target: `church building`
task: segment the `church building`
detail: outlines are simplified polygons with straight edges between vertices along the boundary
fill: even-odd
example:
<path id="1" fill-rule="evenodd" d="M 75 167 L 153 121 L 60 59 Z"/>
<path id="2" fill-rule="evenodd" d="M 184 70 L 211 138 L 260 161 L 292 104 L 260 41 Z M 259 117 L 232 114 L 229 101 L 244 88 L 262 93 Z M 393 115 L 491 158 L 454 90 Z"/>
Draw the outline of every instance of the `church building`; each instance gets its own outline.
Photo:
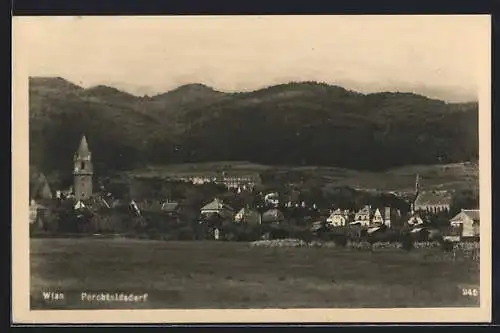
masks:
<path id="1" fill-rule="evenodd" d="M 452 196 L 450 192 L 441 190 L 423 191 L 420 190 L 419 175 L 417 175 L 415 186 L 415 199 L 412 205 L 412 213 L 419 212 L 424 212 L 433 214 L 443 212 L 449 212 L 451 206 L 452 200 Z"/>
<path id="2" fill-rule="evenodd" d="M 81 140 L 80 145 L 77 151 L 74 156 L 74 193 L 76 201 L 85 200 L 91 198 L 93 191 L 93 174 L 92 155 L 89 149 L 87 141 L 84 135 Z"/>

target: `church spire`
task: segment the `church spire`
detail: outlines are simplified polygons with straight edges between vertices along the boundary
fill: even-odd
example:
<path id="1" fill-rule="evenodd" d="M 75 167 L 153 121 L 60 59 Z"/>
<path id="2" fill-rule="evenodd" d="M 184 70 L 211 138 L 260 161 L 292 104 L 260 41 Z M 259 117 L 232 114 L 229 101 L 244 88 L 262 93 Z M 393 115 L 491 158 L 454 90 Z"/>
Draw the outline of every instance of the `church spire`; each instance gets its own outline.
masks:
<path id="1" fill-rule="evenodd" d="M 83 135 L 81 140 L 80 145 L 77 152 L 77 156 L 81 158 L 86 157 L 90 157 L 90 150 L 89 150 L 87 141 L 85 135 Z"/>

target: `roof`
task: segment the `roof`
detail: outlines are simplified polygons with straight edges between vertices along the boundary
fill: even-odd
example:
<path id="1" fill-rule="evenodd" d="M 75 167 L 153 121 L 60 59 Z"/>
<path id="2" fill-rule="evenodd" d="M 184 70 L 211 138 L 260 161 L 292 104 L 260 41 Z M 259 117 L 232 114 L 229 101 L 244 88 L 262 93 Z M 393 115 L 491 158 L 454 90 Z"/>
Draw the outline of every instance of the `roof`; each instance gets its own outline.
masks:
<path id="1" fill-rule="evenodd" d="M 82 201 L 78 201 L 74 206 L 74 209 L 82 209 L 86 207 L 86 206 Z"/>
<path id="2" fill-rule="evenodd" d="M 39 174 L 35 176 L 32 180 L 31 189 L 31 198 L 36 199 L 41 198 L 45 199 L 49 199 L 53 197 L 51 189 L 45 176 L 43 173 L 39 173 Z"/>
<path id="3" fill-rule="evenodd" d="M 221 200 L 217 198 L 216 197 L 213 201 L 207 204 L 200 209 L 203 210 L 223 210 L 221 209 L 233 210 L 230 206 L 226 204 Z"/>
<path id="4" fill-rule="evenodd" d="M 371 212 L 371 207 L 369 206 L 365 206 L 365 207 L 358 211 L 356 214 L 370 214 Z"/>
<path id="5" fill-rule="evenodd" d="M 171 212 L 176 211 L 179 207 L 179 203 L 175 202 L 165 202 L 164 204 L 163 202 L 161 209 L 164 211 Z"/>
<path id="6" fill-rule="evenodd" d="M 101 197 L 98 198 L 97 197 L 94 203 L 95 204 L 101 207 L 110 208 L 111 208 L 110 200 L 108 199 L 107 201 L 105 198 Z"/>
<path id="7" fill-rule="evenodd" d="M 338 209 L 336 209 L 336 210 L 329 214 L 329 217 L 338 216 L 346 217 L 348 216 L 348 212 L 344 210 Z"/>
<path id="8" fill-rule="evenodd" d="M 264 196 L 265 201 L 266 200 L 278 200 L 280 197 L 279 193 L 275 192 L 272 192 L 267 194 Z"/>
<path id="9" fill-rule="evenodd" d="M 463 210 L 462 212 L 468 216 L 474 221 L 479 221 L 480 219 L 480 211 L 477 209 L 473 209 L 475 210 Z"/>
<path id="10" fill-rule="evenodd" d="M 370 234 L 371 234 L 381 229 L 381 227 L 371 227 L 373 228 L 370 228 L 366 231 Z"/>
<path id="11" fill-rule="evenodd" d="M 408 223 L 413 224 L 419 224 L 424 222 L 424 221 L 418 214 L 414 214 L 408 219 Z M 414 221 L 416 222 L 413 222 Z"/>
<path id="12" fill-rule="evenodd" d="M 415 201 L 415 206 L 440 205 L 451 205 L 452 197 L 450 193 L 446 191 L 429 191 L 427 192 L 420 192 L 417 197 Z"/>
<path id="13" fill-rule="evenodd" d="M 254 210 L 247 208 L 243 208 L 235 215 L 239 215 L 241 216 L 237 218 L 241 220 L 242 221 L 247 221 L 245 222 L 252 221 L 258 221 L 260 224 L 261 218 L 261 217 L 260 213 Z"/>
<path id="14" fill-rule="evenodd" d="M 141 215 L 141 212 L 137 204 L 134 200 L 131 200 L 130 205 L 130 207 L 137 213 L 135 214 Z"/>
<path id="15" fill-rule="evenodd" d="M 80 145 L 77 151 L 77 155 L 80 157 L 88 157 L 90 156 L 90 152 L 87 141 L 87 140 L 84 134 L 81 140 Z"/>
<path id="16" fill-rule="evenodd" d="M 460 216 L 461 216 L 464 214 L 474 221 L 479 221 L 480 219 L 480 213 L 478 209 L 466 210 L 464 209 L 454 217 L 450 220 L 453 221 L 460 220 Z"/>
<path id="17" fill-rule="evenodd" d="M 245 208 L 245 207 L 239 210 L 237 214 L 242 215 L 255 214 L 259 214 L 258 212 L 249 208 Z"/>
<path id="18" fill-rule="evenodd" d="M 322 221 L 316 221 L 315 223 L 314 221 L 311 227 L 311 231 L 317 231 L 322 229 L 323 228 L 323 224 Z"/>
<path id="19" fill-rule="evenodd" d="M 150 201 L 146 200 L 137 202 L 136 203 L 140 210 L 149 211 L 161 211 L 162 209 L 162 205 L 161 201 L 155 200 Z"/>
<path id="20" fill-rule="evenodd" d="M 45 209 L 47 209 L 52 203 L 53 202 L 49 202 L 49 199 L 35 200 L 32 199 L 30 202 L 30 208 Z"/>
<path id="21" fill-rule="evenodd" d="M 265 221 L 269 221 L 283 218 L 283 214 L 280 210 L 276 209 L 270 209 L 268 210 L 262 214 L 262 220 Z"/>

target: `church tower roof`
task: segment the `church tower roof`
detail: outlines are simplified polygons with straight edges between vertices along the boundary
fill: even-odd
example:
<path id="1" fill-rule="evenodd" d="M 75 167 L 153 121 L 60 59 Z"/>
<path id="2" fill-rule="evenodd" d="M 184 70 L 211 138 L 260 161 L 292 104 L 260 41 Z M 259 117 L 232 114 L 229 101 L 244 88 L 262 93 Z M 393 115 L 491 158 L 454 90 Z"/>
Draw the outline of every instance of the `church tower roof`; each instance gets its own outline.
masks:
<path id="1" fill-rule="evenodd" d="M 77 156 L 80 157 L 86 157 L 90 156 L 90 152 L 87 141 L 85 135 L 84 135 L 81 140 L 80 145 L 77 152 Z"/>

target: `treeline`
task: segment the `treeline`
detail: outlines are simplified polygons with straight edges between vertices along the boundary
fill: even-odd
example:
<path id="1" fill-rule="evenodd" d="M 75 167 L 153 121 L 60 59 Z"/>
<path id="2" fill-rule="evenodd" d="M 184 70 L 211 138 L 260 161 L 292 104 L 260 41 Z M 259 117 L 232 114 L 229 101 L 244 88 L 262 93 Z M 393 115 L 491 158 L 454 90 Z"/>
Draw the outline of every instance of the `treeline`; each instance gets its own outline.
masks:
<path id="1" fill-rule="evenodd" d="M 155 178 L 136 182 L 133 198 L 139 205 L 141 213 L 137 214 L 130 206 L 131 195 L 123 193 L 113 208 L 102 207 L 75 210 L 73 200 L 56 200 L 32 227 L 35 233 L 128 233 L 132 235 L 147 234 L 176 239 L 179 233 L 190 239 L 206 234 L 207 230 L 199 229 L 205 226 L 235 233 L 236 239 L 246 239 L 264 236 L 269 225 L 240 225 L 234 222 L 232 217 L 222 218 L 217 216 L 205 221 L 200 220 L 200 208 L 217 197 L 233 208 L 235 214 L 241 207 L 248 207 L 261 214 L 273 207 L 266 204 L 263 197 L 264 192 L 246 192 L 238 193 L 216 184 L 195 185 L 181 182 L 162 182 Z M 331 210 L 338 208 L 351 210 L 351 215 L 368 203 L 374 208 L 389 207 L 401 210 L 401 215 L 393 218 L 391 224 L 395 230 L 403 229 L 408 220 L 408 202 L 389 194 L 378 194 L 354 190 L 346 187 L 332 188 L 326 193 L 317 188 L 305 188 L 299 193 L 284 189 L 280 193 L 283 199 L 278 208 L 284 215 L 279 225 L 267 231 L 276 237 L 310 237 L 313 224 L 321 223 L 321 228 L 316 230 L 328 231 L 325 222 Z M 449 227 L 449 220 L 463 208 L 477 208 L 478 198 L 472 191 L 455 192 L 451 212 L 420 214 L 426 226 L 438 229 Z M 156 202 L 160 204 L 168 200 L 180 204 L 175 212 L 163 212 L 157 207 L 153 209 L 140 205 L 144 202 Z M 286 199 L 294 197 L 297 203 L 303 200 L 307 203 L 306 207 L 286 207 Z M 122 183 L 109 181 L 105 184 L 108 189 L 116 187 L 115 191 L 122 191 L 129 188 Z M 354 227 L 343 230 L 358 230 Z"/>
<path id="2" fill-rule="evenodd" d="M 412 249 L 415 242 L 437 242 L 444 243 L 443 236 L 447 230 L 443 228 L 427 227 L 419 232 L 410 232 L 411 228 L 407 226 L 403 226 L 388 228 L 383 226 L 376 232 L 370 233 L 365 229 L 358 226 L 332 227 L 323 223 L 317 228 L 311 228 L 311 224 L 301 225 L 286 222 L 279 224 L 255 224 L 235 223 L 231 221 L 215 218 L 202 221 L 192 215 L 191 220 L 168 217 L 160 213 L 146 213 L 139 217 L 128 213 L 126 209 L 120 210 L 94 212 L 88 211 L 77 212 L 67 206 L 62 205 L 45 217 L 42 224 L 31 225 L 31 237 L 64 236 L 71 235 L 75 237 L 94 234 L 120 235 L 124 237 L 157 240 L 211 240 L 248 242 L 264 240 L 297 239 L 308 243 L 313 241 L 332 242 L 337 246 L 344 247 L 349 242 L 353 243 L 380 244 L 399 244 L 404 248 L 408 250 Z M 476 238 L 469 241 L 477 241 Z"/>

